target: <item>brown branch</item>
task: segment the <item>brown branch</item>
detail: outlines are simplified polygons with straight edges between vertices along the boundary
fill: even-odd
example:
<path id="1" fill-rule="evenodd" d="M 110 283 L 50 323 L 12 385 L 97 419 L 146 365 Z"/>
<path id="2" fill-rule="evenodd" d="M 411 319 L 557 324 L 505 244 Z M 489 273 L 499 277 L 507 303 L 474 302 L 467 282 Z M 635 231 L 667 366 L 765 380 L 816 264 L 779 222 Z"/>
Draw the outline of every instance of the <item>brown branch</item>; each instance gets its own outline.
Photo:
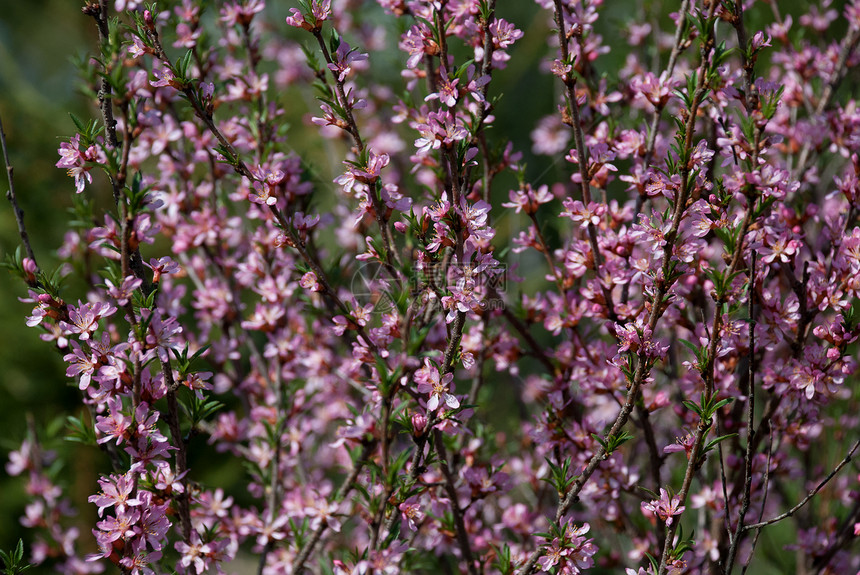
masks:
<path id="1" fill-rule="evenodd" d="M 588 172 L 588 152 L 584 142 L 578 102 L 575 89 L 576 81 L 573 70 L 562 78 L 566 88 L 566 94 L 572 118 L 572 127 L 578 158 L 578 163 L 581 185 L 582 201 L 586 206 L 592 202 L 590 187 L 590 176 Z M 562 62 L 566 64 L 570 57 L 563 11 L 562 0 L 554 0 L 555 6 L 555 20 L 562 58 Z M 588 239 L 593 255 L 593 270 L 597 273 L 603 262 L 598 243 L 596 228 L 590 220 L 587 226 Z M 613 321 L 617 321 L 611 290 L 601 283 L 608 318 Z"/>
<path id="2" fill-rule="evenodd" d="M 485 201 L 489 202 L 489 173 L 488 156 L 485 151 L 486 145 L 484 138 L 484 123 L 492 108 L 487 99 L 491 82 L 486 82 L 480 89 L 483 104 L 473 134 L 473 143 L 477 136 L 484 154 L 484 187 L 483 192 Z M 483 51 L 483 58 L 478 78 L 492 75 L 492 57 L 494 50 L 491 32 L 489 28 L 491 23 L 495 18 L 496 0 L 488 0 L 488 17 L 482 21 L 481 30 L 484 38 Z M 465 195 L 471 179 L 472 165 L 465 168 L 461 184 L 461 195 Z"/>
<path id="3" fill-rule="evenodd" d="M 265 148 L 270 136 L 270 129 L 266 120 L 267 107 L 266 100 L 266 95 L 264 91 L 260 91 L 259 95 L 255 99 L 257 108 L 256 110 L 257 118 L 256 125 L 258 134 L 257 145 L 258 160 L 262 163 L 265 152 Z M 257 72 L 257 65 L 259 61 L 259 54 L 257 48 L 254 44 L 251 34 L 251 23 L 243 21 L 241 28 L 243 44 L 246 53 L 247 63 L 249 68 L 256 76 Z M 202 66 L 198 63 L 200 68 L 202 74 Z"/>
<path id="4" fill-rule="evenodd" d="M 449 499 L 451 500 L 451 507 L 455 525 L 458 544 L 465 560 L 467 564 L 467 568 L 470 575 L 476 575 L 478 574 L 472 554 L 471 548 L 462 513 L 459 504 L 453 476 L 449 467 L 448 456 L 445 448 L 442 434 L 438 429 L 434 429 L 434 440 L 435 448 L 439 456 L 439 464 L 445 481 L 444 487 Z"/>
<path id="5" fill-rule="evenodd" d="M 755 321 L 754 316 L 756 253 L 753 249 L 750 265 L 748 298 L 749 326 L 748 336 L 749 342 L 748 361 L 747 443 L 745 452 L 744 485 L 741 507 L 734 533 L 730 540 L 730 545 L 727 558 L 724 567 L 724 574 L 730 575 L 732 571 L 739 545 L 745 517 L 750 505 L 753 473 L 752 472 L 754 452 L 753 443 L 756 433 L 754 426 L 755 394 L 755 375 L 756 371 L 755 358 Z M 728 519 L 728 509 L 725 515 Z M 728 506 L 728 498 L 725 502 Z"/>
<path id="6" fill-rule="evenodd" d="M 683 39 L 682 36 L 686 26 L 691 0 L 683 0 L 679 10 L 680 18 L 675 33 L 673 47 L 665 72 L 665 76 L 668 81 L 673 76 L 675 67 L 682 48 Z M 664 106 L 659 106 L 655 104 L 655 108 L 649 128 L 648 138 L 646 145 L 644 163 L 647 167 L 653 157 L 656 140 L 657 130 Z M 638 208 L 634 214 L 634 218 L 640 212 L 642 207 L 637 200 Z M 644 204 L 644 197 L 640 195 L 641 203 Z"/>
<path id="7" fill-rule="evenodd" d="M 385 258 L 384 265 L 390 276 L 400 284 L 402 280 L 394 264 L 394 244 L 386 214 L 387 208 L 381 200 L 379 180 L 369 186 L 368 193 L 373 206 L 375 218 L 382 238 Z M 330 70 L 335 83 L 335 90 L 341 107 L 344 111 L 347 131 L 352 136 L 357 153 L 361 155 L 366 149 L 366 145 L 361 137 L 359 129 L 346 95 L 344 85 L 335 72 Z M 321 29 L 315 28 L 312 32 L 316 38 L 327 64 L 334 63 L 322 35 Z"/>
<path id="8" fill-rule="evenodd" d="M 15 190 L 13 174 L 14 170 L 8 154 L 5 132 L 3 128 L 2 117 L 0 117 L 0 142 L 5 163 L 9 187 L 6 193 L 6 198 L 11 204 L 17 225 L 19 236 L 29 259 L 33 262 L 37 275 L 40 270 L 33 250 L 30 242 L 29 237 L 24 221 L 24 213 L 18 204 Z M 35 278 L 31 279 L 29 277 L 25 279 L 30 287 L 36 287 L 38 282 Z"/>
<path id="9" fill-rule="evenodd" d="M 98 95 L 99 107 L 103 116 L 106 131 L 108 147 L 115 148 L 119 145 L 116 133 L 116 121 L 113 114 L 112 97 L 112 89 L 108 79 L 109 71 L 106 63 L 103 63 L 103 74 Z M 96 22 L 99 35 L 99 44 L 101 48 L 101 56 L 104 57 L 106 49 L 110 42 L 108 19 L 108 7 L 107 0 L 98 0 L 98 6 L 88 5 L 83 9 L 84 13 L 93 17 Z"/>
<path id="10" fill-rule="evenodd" d="M 335 495 L 334 502 L 341 502 L 349 493 L 354 487 L 359 475 L 369 456 L 372 452 L 375 446 L 375 442 L 371 442 L 365 444 L 361 454 L 353 466 L 353 468 L 348 477 L 343 481 Z M 304 546 L 293 564 L 293 573 L 299 575 L 304 569 L 304 565 L 307 561 L 315 547 L 328 527 L 327 523 L 323 521 L 315 530 L 311 538 Z"/>
<path id="11" fill-rule="evenodd" d="M 767 451 L 766 467 L 764 471 L 763 484 L 763 493 L 758 522 L 762 521 L 767 501 L 768 495 L 773 447 L 773 430 L 771 429 L 769 435 L 770 439 Z M 754 551 L 756 547 L 762 531 L 761 526 L 755 531 L 748 557 L 743 566 L 741 574 L 745 575 L 754 555 Z"/>
<path id="12" fill-rule="evenodd" d="M 423 457 L 424 447 L 435 422 L 429 422 L 427 428 L 424 433 L 415 439 L 416 449 L 415 454 L 407 479 L 403 484 L 402 490 L 408 490 L 414 485 L 423 468 Z M 385 522 L 382 529 L 383 533 L 389 532 L 397 517 L 397 513 L 392 513 Z"/>
<path id="13" fill-rule="evenodd" d="M 555 378 L 561 376 L 561 371 L 558 366 L 554 364 L 546 352 L 534 338 L 523 321 L 506 307 L 502 311 L 503 316 L 528 345 L 532 353 L 546 368 Z"/>
<path id="14" fill-rule="evenodd" d="M 267 526 L 271 526 L 275 518 L 275 509 L 279 504 L 278 492 L 279 488 L 281 453 L 281 447 L 280 443 L 288 420 L 287 416 L 281 415 L 276 434 L 276 438 L 277 444 L 273 446 L 274 452 L 271 464 L 268 499 L 267 504 L 268 508 L 267 513 Z M 269 538 L 264 546 L 259 558 L 257 574 L 262 575 L 265 568 L 268 555 L 274 547 L 274 539 Z M 283 400 L 281 396 L 278 402 L 282 404 Z M 282 390 L 279 390 L 279 396 L 283 395 Z"/>
<path id="15" fill-rule="evenodd" d="M 166 394 L 168 406 L 167 421 L 172 440 L 173 446 L 177 448 L 175 455 L 175 471 L 178 477 L 187 470 L 187 448 L 181 432 L 178 409 L 177 392 L 180 384 L 174 380 L 170 358 L 160 360 L 162 372 L 167 390 Z M 184 542 L 190 543 L 192 526 L 191 522 L 187 479 L 183 476 L 181 480 L 184 487 L 183 494 L 174 497 L 178 505 L 178 511 Z"/>
<path id="16" fill-rule="evenodd" d="M 655 488 L 656 490 L 661 484 L 661 468 L 666 458 L 665 454 L 661 454 L 657 445 L 654 430 L 650 420 L 650 414 L 647 408 L 641 404 L 637 404 L 636 411 L 643 430 L 649 455 L 650 469 Z"/>
<path id="17" fill-rule="evenodd" d="M 680 501 L 679 505 L 683 506 L 686 500 L 703 446 L 704 440 L 711 427 L 711 422 L 701 419 L 698 425 L 693 446 L 690 453 L 681 489 L 678 493 L 677 496 Z M 676 531 L 681 521 L 677 517 L 671 524 L 667 526 L 660 563 L 658 571 L 658 575 L 663 575 L 667 572 L 669 556 L 673 549 L 673 543 Z"/>
<path id="18" fill-rule="evenodd" d="M 528 214 L 534 228 L 540 249 L 546 260 L 549 268 L 555 280 L 560 296 L 564 297 L 566 293 L 563 280 L 558 268 L 553 261 L 550 249 L 540 228 L 535 212 L 529 210 Z"/>
<path id="19" fill-rule="evenodd" d="M 133 222 L 128 211 L 128 207 L 123 197 L 123 189 L 125 185 L 132 138 L 131 128 L 127 116 L 124 122 L 122 146 L 120 153 L 120 163 L 116 172 L 108 171 L 108 177 L 111 185 L 114 202 L 119 211 L 120 233 L 121 272 L 123 279 L 132 273 L 143 282 L 143 288 L 146 293 L 152 291 L 146 276 L 145 267 L 138 247 L 131 248 L 129 244 L 131 231 L 130 227 Z M 98 93 L 99 108 L 101 113 L 106 136 L 105 145 L 111 151 L 119 146 L 116 127 L 117 123 L 114 113 L 112 88 L 108 79 L 110 72 L 106 58 L 111 39 L 108 23 L 108 5 L 106 0 L 99 0 L 98 4 L 92 3 L 84 7 L 82 12 L 94 18 L 98 30 L 100 54 L 103 60 L 101 86 Z M 127 104 L 123 104 L 123 110 L 127 110 Z"/>
<path id="20" fill-rule="evenodd" d="M 810 490 L 804 498 L 797 504 L 787 511 L 771 519 L 757 523 L 746 525 L 743 530 L 746 531 L 763 527 L 779 522 L 794 515 L 797 511 L 801 509 L 846 465 L 851 461 L 854 454 L 860 445 L 860 440 L 857 440 L 851 448 L 848 453 L 836 466 L 814 489 Z"/>
<path id="21" fill-rule="evenodd" d="M 830 78 L 814 111 L 814 115 L 820 115 L 829 107 L 836 90 L 841 82 L 846 71 L 847 62 L 851 54 L 860 42 L 860 29 L 855 28 L 844 40 L 841 47 L 838 61 Z M 811 140 L 807 139 L 801 150 L 798 162 L 793 172 L 793 177 L 798 178 L 808 169 L 808 165 L 811 160 L 812 144 Z"/>
<path id="22" fill-rule="evenodd" d="M 683 40 L 682 36 L 686 26 L 691 0 L 683 0 L 679 10 L 680 19 L 676 28 L 673 46 L 665 72 L 667 82 L 673 75 L 676 64 L 682 50 Z M 657 132 L 664 105 L 659 102 L 655 105 L 655 109 L 650 123 L 643 162 L 646 169 L 653 158 L 656 142 Z M 632 222 L 636 224 L 638 216 L 642 211 L 647 200 L 647 196 L 640 193 L 636 198 Z M 622 287 L 622 302 L 627 303 L 629 296 L 629 283 Z M 628 258 L 627 263 L 629 268 L 630 262 Z"/>
<path id="23" fill-rule="evenodd" d="M 707 69 L 713 47 L 715 24 L 711 23 L 708 29 L 706 38 L 702 40 L 701 59 L 696 86 L 686 120 L 684 143 L 686 151 L 692 150 L 692 145 L 698 108 L 704 98 L 707 87 Z M 699 457 L 706 437 L 712 426 L 712 422 L 702 417 L 697 427 L 693 447 L 690 454 L 681 489 L 678 493 L 680 505 L 684 505 L 695 471 L 699 464 Z M 710 402 L 714 392 L 714 374 L 715 360 L 722 318 L 719 307 L 722 301 L 717 300 L 709 347 L 708 362 L 703 371 L 705 382 L 704 402 Z M 680 193 L 674 205 L 673 226 L 667 237 L 673 245 L 677 238 L 677 233 L 690 191 L 690 164 L 681 167 L 681 184 Z M 670 554 L 673 548 L 674 536 L 681 521 L 677 520 L 667 526 L 665 539 L 663 544 L 658 575 L 666 573 Z M 718 2 L 711 2 L 707 17 L 707 22 L 712 22 Z M 664 265 L 666 265 L 669 257 L 667 253 Z"/>

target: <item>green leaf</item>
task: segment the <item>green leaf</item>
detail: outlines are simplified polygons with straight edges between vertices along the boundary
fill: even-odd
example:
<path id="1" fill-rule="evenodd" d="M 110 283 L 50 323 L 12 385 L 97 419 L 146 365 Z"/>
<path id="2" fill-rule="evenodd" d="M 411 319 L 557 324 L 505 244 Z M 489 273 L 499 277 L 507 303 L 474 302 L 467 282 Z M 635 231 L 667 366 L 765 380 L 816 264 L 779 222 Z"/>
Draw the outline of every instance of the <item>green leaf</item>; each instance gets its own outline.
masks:
<path id="1" fill-rule="evenodd" d="M 739 435 L 736 433 L 720 436 L 708 442 L 704 449 L 703 453 L 707 453 L 710 451 L 721 442 L 725 440 L 733 437 L 737 437 Z"/>
<path id="2" fill-rule="evenodd" d="M 701 417 L 703 412 L 701 407 L 693 402 L 688 400 L 683 400 L 683 405 Z"/>
<path id="3" fill-rule="evenodd" d="M 24 561 L 24 553 L 23 540 L 19 539 L 15 549 L 13 551 L 7 552 L 0 550 L 0 559 L 4 563 L 3 571 L 4 575 L 19 575 L 33 566 Z"/>
<path id="4" fill-rule="evenodd" d="M 97 445 L 97 439 L 94 427 L 84 422 L 78 417 L 68 416 L 66 422 L 67 433 L 65 437 L 66 441 L 75 442 L 90 445 Z"/>

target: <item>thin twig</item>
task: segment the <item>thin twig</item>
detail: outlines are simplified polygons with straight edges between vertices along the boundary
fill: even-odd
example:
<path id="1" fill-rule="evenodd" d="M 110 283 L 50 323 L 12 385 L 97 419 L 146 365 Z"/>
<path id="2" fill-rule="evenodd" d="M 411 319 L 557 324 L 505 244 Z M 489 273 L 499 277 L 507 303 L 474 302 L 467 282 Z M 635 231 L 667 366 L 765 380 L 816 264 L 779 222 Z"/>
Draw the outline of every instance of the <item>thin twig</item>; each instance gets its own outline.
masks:
<path id="1" fill-rule="evenodd" d="M 710 24 L 705 38 L 702 43 L 700 64 L 697 83 L 686 119 L 684 145 L 686 150 L 692 150 L 692 145 L 698 108 L 704 98 L 707 87 L 707 68 L 713 47 L 715 30 L 714 15 L 718 2 L 712 2 L 708 11 L 707 20 Z M 712 422 L 703 417 L 699 421 L 681 489 L 678 493 L 680 505 L 684 505 L 697 467 L 704 440 L 711 428 Z M 703 371 L 705 382 L 704 402 L 710 402 L 714 388 L 714 373 L 716 350 L 719 340 L 719 333 L 722 317 L 717 301 L 710 338 L 708 362 Z M 681 185 L 679 197 L 675 202 L 673 218 L 673 226 L 670 237 L 673 244 L 677 238 L 677 231 L 690 191 L 690 165 L 681 167 Z M 662 575 L 667 572 L 669 556 L 673 548 L 674 537 L 680 521 L 676 520 L 667 526 L 659 567 L 658 575 Z"/>
<path id="2" fill-rule="evenodd" d="M 773 430 L 769 430 L 769 439 L 767 453 L 766 466 L 763 479 L 763 495 L 758 520 L 760 523 L 762 521 L 767 501 L 770 477 L 770 470 L 772 458 L 773 446 Z M 756 547 L 763 528 L 759 526 L 755 531 L 748 557 L 743 566 L 741 574 L 745 575 L 754 555 L 754 551 Z"/>
<path id="3" fill-rule="evenodd" d="M 476 575 L 478 574 L 472 554 L 469 538 L 465 526 L 463 515 L 459 505 L 457 492 L 453 476 L 450 470 L 447 454 L 444 444 L 442 433 L 438 429 L 434 429 L 434 440 L 435 448 L 439 456 L 439 463 L 445 482 L 444 488 L 451 502 L 451 506 L 456 532 L 457 540 L 464 559 L 467 564 L 467 568 L 470 575 Z"/>
<path id="4" fill-rule="evenodd" d="M 851 448 L 848 453 L 830 473 L 796 505 L 787 511 L 771 519 L 757 523 L 746 525 L 744 531 L 755 529 L 776 523 L 790 517 L 803 507 L 832 479 L 836 476 L 841 469 L 850 462 L 854 454 L 860 445 L 860 440 L 857 440 Z"/>
<path id="5" fill-rule="evenodd" d="M 187 469 L 187 448 L 181 432 L 178 409 L 177 393 L 179 384 L 175 381 L 169 357 L 160 360 L 162 372 L 167 390 L 167 398 L 168 408 L 167 421 L 172 440 L 172 445 L 177 448 L 175 455 L 175 472 L 177 476 L 182 477 L 181 482 L 184 487 L 183 493 L 175 496 L 178 507 L 179 517 L 184 541 L 190 544 L 191 536 L 191 521 L 187 480 L 183 475 Z"/>
<path id="6" fill-rule="evenodd" d="M 364 445 L 362 452 L 356 461 L 349 475 L 341 484 L 334 498 L 334 502 L 339 503 L 346 497 L 353 488 L 364 465 L 375 447 L 375 442 L 371 442 Z M 310 539 L 301 550 L 293 565 L 293 574 L 298 575 L 304 570 L 304 565 L 317 544 L 328 527 L 327 522 L 321 522 L 312 535 Z"/>
<path id="7" fill-rule="evenodd" d="M 679 10 L 679 21 L 676 28 L 673 46 L 665 72 L 666 81 L 671 80 L 679 56 L 682 49 L 683 33 L 686 28 L 686 24 L 690 6 L 690 0 L 683 0 Z M 647 167 L 653 157 L 656 140 L 657 130 L 664 106 L 659 106 L 655 104 L 655 109 L 650 123 L 644 158 L 644 163 Z M 642 205 L 637 201 L 638 208 L 634 215 L 634 221 L 636 216 L 641 211 Z M 641 203 L 644 204 L 644 196 L 640 195 Z"/>
<path id="8" fill-rule="evenodd" d="M 846 68 L 847 62 L 851 54 L 860 42 L 860 29 L 856 28 L 845 38 L 840 50 L 839 58 L 834 68 L 833 73 L 826 86 L 816 107 L 814 112 L 816 116 L 822 114 L 829 106 L 837 88 L 843 79 Z M 812 140 L 807 138 L 801 150 L 799 158 L 793 174 L 794 178 L 798 178 L 807 170 L 809 161 L 811 160 L 812 144 Z"/>
<path id="9" fill-rule="evenodd" d="M 111 148 L 116 148 L 118 144 L 116 133 L 116 121 L 113 114 L 112 95 L 112 89 L 109 80 L 109 71 L 105 63 L 101 82 L 101 86 L 98 94 L 99 106 L 103 115 L 107 137 L 107 145 Z M 107 0 L 99 0 L 98 6 L 98 10 L 91 13 L 97 24 L 99 35 L 99 43 L 102 49 L 101 51 L 103 56 L 110 42 L 110 38 L 108 20 L 108 5 Z"/>
<path id="10" fill-rule="evenodd" d="M 386 214 L 387 209 L 380 197 L 381 188 L 379 180 L 369 186 L 367 193 L 373 206 L 375 217 L 383 243 L 384 253 L 384 266 L 393 279 L 402 285 L 402 280 L 394 264 L 394 259 L 396 255 L 394 243 Z M 352 136 L 357 153 L 361 155 L 367 148 L 362 138 L 346 94 L 344 83 L 335 72 L 330 70 L 335 83 L 335 87 L 340 106 L 344 111 L 347 132 Z M 334 64 L 331 55 L 322 36 L 321 29 L 314 28 L 313 34 L 316 38 L 327 64 Z"/>
<path id="11" fill-rule="evenodd" d="M 565 75 L 563 80 L 566 88 L 566 96 L 571 114 L 571 121 L 578 158 L 578 164 L 581 183 L 582 201 L 587 207 L 592 201 L 589 182 L 590 178 L 588 171 L 588 151 L 584 142 L 578 101 L 575 88 L 576 82 L 573 70 Z M 562 62 L 567 63 L 570 57 L 562 1 L 554 0 L 555 8 L 555 20 L 561 53 Z M 596 228 L 590 220 L 587 225 L 587 234 L 593 257 L 593 269 L 597 274 L 603 262 L 598 243 Z M 607 310 L 607 317 L 613 321 L 617 321 L 611 290 L 601 282 L 602 290 Z"/>
<path id="12" fill-rule="evenodd" d="M 749 274 L 748 302 L 749 322 L 748 376 L 747 429 L 747 442 L 745 454 L 744 485 L 741 507 L 734 533 L 730 540 L 730 545 L 726 561 L 724 565 L 724 573 L 727 575 L 731 574 L 740 542 L 745 517 L 750 505 L 753 474 L 752 470 L 754 453 L 753 444 L 756 432 L 754 426 L 755 394 L 755 375 L 756 371 L 755 358 L 755 321 L 754 317 L 756 251 L 752 250 Z"/>
<path id="13" fill-rule="evenodd" d="M 9 187 L 6 193 L 6 197 L 12 207 L 16 221 L 19 235 L 22 243 L 29 259 L 33 262 L 37 275 L 40 270 L 33 250 L 31 245 L 24 221 L 24 213 L 18 204 L 14 184 L 13 172 L 14 170 L 8 154 L 5 132 L 3 128 L 2 117 L 0 117 L 0 144 L 2 144 L 2 150 L 8 179 Z M 26 280 L 29 286 L 34 288 L 37 284 L 36 278 L 30 279 L 29 276 Z"/>

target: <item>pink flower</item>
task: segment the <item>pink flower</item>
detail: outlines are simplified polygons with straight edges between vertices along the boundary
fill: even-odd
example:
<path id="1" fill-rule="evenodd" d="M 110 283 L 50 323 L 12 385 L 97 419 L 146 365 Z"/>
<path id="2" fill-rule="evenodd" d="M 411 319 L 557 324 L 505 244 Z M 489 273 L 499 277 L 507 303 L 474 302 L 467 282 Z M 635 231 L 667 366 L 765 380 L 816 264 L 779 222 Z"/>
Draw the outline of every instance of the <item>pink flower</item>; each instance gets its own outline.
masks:
<path id="1" fill-rule="evenodd" d="M 317 278 L 314 272 L 306 272 L 302 277 L 298 283 L 304 288 L 314 292 L 319 292 L 323 290 L 323 286 L 319 283 Z"/>
<path id="2" fill-rule="evenodd" d="M 407 32 L 403 34 L 399 45 L 400 49 L 408 53 L 407 68 L 412 69 L 416 68 L 426 52 L 430 52 L 437 45 L 433 38 L 433 34 L 423 22 L 420 23 L 412 26 Z"/>
<path id="3" fill-rule="evenodd" d="M 607 208 L 605 204 L 599 204 L 595 202 L 591 202 L 587 207 L 580 200 L 573 200 L 567 197 L 564 201 L 565 211 L 560 214 L 562 216 L 568 216 L 573 221 L 579 223 L 583 228 L 589 224 L 596 226 L 600 225 L 601 219 Z"/>
<path id="4" fill-rule="evenodd" d="M 695 440 L 695 435 L 691 434 L 688 434 L 682 438 L 676 438 L 676 442 L 668 445 L 662 451 L 667 454 L 677 452 L 684 451 L 689 459 Z"/>
<path id="5" fill-rule="evenodd" d="M 568 549 L 562 546 L 559 539 L 555 538 L 550 546 L 544 549 L 544 553 L 538 561 L 542 571 L 548 572 L 567 556 L 569 551 Z"/>
<path id="6" fill-rule="evenodd" d="M 99 159 L 99 154 L 95 147 L 91 146 L 82 153 L 79 148 L 80 142 L 80 134 L 75 134 L 68 143 L 61 143 L 59 151 L 61 158 L 56 164 L 56 167 L 66 168 L 68 175 L 74 178 L 77 193 L 83 192 L 86 184 L 93 181 L 90 173 L 91 167 L 85 164 L 89 161 L 95 161 Z"/>
<path id="7" fill-rule="evenodd" d="M 311 525 L 312 529 L 316 529 L 321 525 L 326 525 L 335 532 L 340 532 L 342 525 L 340 521 L 335 515 L 338 511 L 339 507 L 337 503 L 330 503 L 322 499 L 315 499 L 314 504 L 304 508 L 305 515 L 311 518 Z"/>
<path id="8" fill-rule="evenodd" d="M 438 99 L 444 104 L 449 107 L 453 107 L 457 103 L 458 93 L 457 85 L 460 79 L 449 80 L 447 72 L 443 67 L 440 73 L 440 79 L 437 83 L 438 91 L 430 94 L 425 97 L 425 101 L 429 101 Z"/>
<path id="9" fill-rule="evenodd" d="M 429 358 L 424 358 L 424 366 L 415 372 L 415 380 L 418 385 L 417 390 L 421 393 L 429 393 L 430 397 L 427 403 L 427 409 L 433 411 L 437 409 L 442 402 L 450 409 L 457 409 L 460 405 L 459 400 L 453 395 L 449 393 L 451 384 L 453 380 L 453 373 L 448 373 L 441 377 L 437 368 L 430 362 Z"/>
<path id="10" fill-rule="evenodd" d="M 72 353 L 66 355 L 62 358 L 70 364 L 66 371 L 67 377 L 75 377 L 80 376 L 79 383 L 79 389 L 84 390 L 89 386 L 93 374 L 101 364 L 99 360 L 95 354 L 85 352 L 75 340 L 71 341 Z"/>
<path id="11" fill-rule="evenodd" d="M 69 324 L 64 321 L 60 321 L 60 326 L 68 335 L 78 334 L 81 341 L 89 340 L 94 331 L 99 328 L 99 320 L 110 316 L 114 314 L 117 308 L 111 304 L 102 302 L 81 304 L 79 301 L 79 307 L 69 306 Z"/>
<path id="12" fill-rule="evenodd" d="M 660 498 L 646 503 L 641 504 L 643 511 L 646 510 L 656 514 L 661 520 L 665 521 L 667 526 L 672 524 L 674 516 L 681 515 L 686 507 L 681 505 L 680 497 L 676 495 L 670 497 L 668 492 L 664 488 L 660 488 Z"/>
<path id="13" fill-rule="evenodd" d="M 332 62 L 327 65 L 330 70 L 335 74 L 338 82 L 342 83 L 350 73 L 352 64 L 367 60 L 369 56 L 365 53 L 360 53 L 354 48 L 350 48 L 349 44 L 342 40 L 334 54 L 332 54 Z"/>
<path id="14" fill-rule="evenodd" d="M 248 0 L 243 2 L 231 2 L 224 5 L 221 9 L 221 20 L 225 25 L 230 26 L 240 25 L 247 26 L 252 20 L 255 14 L 259 13 L 265 8 L 265 4 L 263 0 Z"/>
<path id="15" fill-rule="evenodd" d="M 174 548 L 181 554 L 180 565 L 184 568 L 183 571 L 187 573 L 193 572 L 200 575 L 209 568 L 212 562 L 211 556 L 212 548 L 209 544 L 202 544 L 196 531 L 192 531 L 192 540 L 190 545 L 182 541 L 178 541 L 174 544 Z"/>
<path id="16" fill-rule="evenodd" d="M 303 15 L 297 8 L 290 8 L 292 15 L 286 18 L 286 23 L 294 27 L 298 27 L 310 31 L 320 29 L 325 21 L 331 16 L 331 0 L 311 0 L 310 5 L 311 13 Z"/>
<path id="17" fill-rule="evenodd" d="M 136 510 L 129 512 L 128 510 L 122 511 L 118 510 L 116 517 L 108 517 L 104 520 L 96 524 L 101 531 L 97 538 L 112 542 L 121 539 L 127 539 L 135 536 L 135 532 L 133 528 L 140 518 L 140 511 Z"/>
<path id="18" fill-rule="evenodd" d="M 138 497 L 132 498 L 131 494 L 135 487 L 134 477 L 130 472 L 120 476 L 112 475 L 106 479 L 102 478 L 98 480 L 101 490 L 99 494 L 93 495 L 88 498 L 88 502 L 95 503 L 98 507 L 98 514 L 101 518 L 105 509 L 109 507 L 115 507 L 117 513 L 124 513 L 127 506 L 130 507 L 142 505 L 142 501 Z"/>
<path id="19" fill-rule="evenodd" d="M 178 88 L 179 84 L 171 70 L 164 68 L 155 68 L 152 73 L 156 80 L 150 80 L 150 85 L 154 87 L 169 87 Z"/>
<path id="20" fill-rule="evenodd" d="M 791 257 L 795 255 L 801 244 L 797 240 L 790 238 L 788 232 L 783 232 L 780 236 L 771 240 L 769 244 L 761 247 L 759 251 L 762 256 L 762 263 L 772 263 L 778 260 L 783 263 L 787 263 L 791 261 Z"/>
<path id="21" fill-rule="evenodd" d="M 115 397 L 108 400 L 109 412 L 109 416 L 97 416 L 96 429 L 102 432 L 103 436 L 98 439 L 98 443 L 105 443 L 116 438 L 116 444 L 119 445 L 128 438 L 128 431 L 131 427 L 132 423 L 132 418 L 123 413 L 123 408 L 122 401 L 119 397 Z"/>
<path id="22" fill-rule="evenodd" d="M 414 495 L 399 505 L 398 509 L 401 511 L 403 521 L 405 521 L 410 530 L 414 532 L 417 530 L 424 518 L 424 514 L 421 510 L 421 507 Z"/>
<path id="23" fill-rule="evenodd" d="M 152 564 L 158 562 L 161 558 L 163 554 L 159 551 L 146 551 L 145 546 L 142 540 L 138 540 L 133 547 L 134 551 L 131 555 L 120 558 L 120 565 L 131 575 L 156 575 L 156 571 L 152 568 Z"/>

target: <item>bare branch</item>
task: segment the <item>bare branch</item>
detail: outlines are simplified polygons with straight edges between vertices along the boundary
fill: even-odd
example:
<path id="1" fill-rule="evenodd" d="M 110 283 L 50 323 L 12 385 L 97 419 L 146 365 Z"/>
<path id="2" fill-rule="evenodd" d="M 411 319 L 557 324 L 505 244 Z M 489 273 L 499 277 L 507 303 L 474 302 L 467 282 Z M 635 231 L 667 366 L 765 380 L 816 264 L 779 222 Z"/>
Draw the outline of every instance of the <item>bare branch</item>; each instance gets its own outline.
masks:
<path id="1" fill-rule="evenodd" d="M 14 185 L 13 168 L 8 153 L 5 133 L 2 122 L 2 117 L 0 117 L 0 144 L 2 144 L 2 150 L 8 179 L 9 187 L 6 193 L 6 197 L 12 207 L 16 221 L 20 238 L 29 259 L 34 263 L 37 274 L 39 269 L 34 252 L 32 248 L 24 221 L 24 214 L 18 203 Z M 28 279 L 27 282 L 31 287 L 35 287 L 37 283 L 35 279 L 32 280 Z"/>

